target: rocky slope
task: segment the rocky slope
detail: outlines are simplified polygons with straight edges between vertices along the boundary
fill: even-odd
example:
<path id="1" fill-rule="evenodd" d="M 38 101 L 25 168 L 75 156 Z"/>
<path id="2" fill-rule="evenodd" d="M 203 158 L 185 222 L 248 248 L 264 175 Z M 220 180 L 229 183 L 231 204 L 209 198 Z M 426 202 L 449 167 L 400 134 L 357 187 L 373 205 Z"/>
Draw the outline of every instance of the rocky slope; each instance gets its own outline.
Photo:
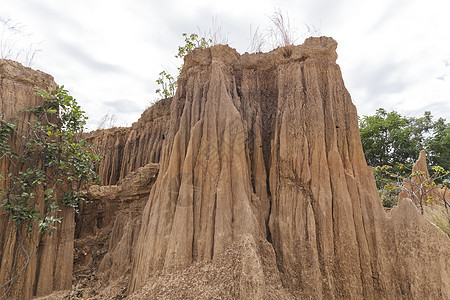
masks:
<path id="1" fill-rule="evenodd" d="M 126 288 L 130 276 L 132 261 L 132 253 L 141 222 L 142 211 L 159 170 L 158 164 L 148 164 L 130 173 L 116 185 L 104 186 L 92 185 L 87 192 L 88 199 L 92 203 L 84 203 L 80 208 L 80 212 L 76 217 L 75 239 L 74 246 L 74 283 L 73 290 L 68 294 L 74 299 L 84 299 L 92 297 L 99 299 L 110 299 L 126 295 Z"/>

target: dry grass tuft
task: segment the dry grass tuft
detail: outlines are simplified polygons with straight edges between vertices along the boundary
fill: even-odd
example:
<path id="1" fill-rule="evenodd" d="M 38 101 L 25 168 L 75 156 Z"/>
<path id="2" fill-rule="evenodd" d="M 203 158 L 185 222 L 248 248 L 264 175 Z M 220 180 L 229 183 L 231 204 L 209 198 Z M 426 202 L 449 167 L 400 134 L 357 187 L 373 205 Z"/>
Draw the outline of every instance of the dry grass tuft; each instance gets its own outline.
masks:
<path id="1" fill-rule="evenodd" d="M 450 237 L 450 212 L 447 211 L 444 207 L 444 206 L 437 204 L 433 205 L 429 205 L 424 207 L 424 215 L 427 219 L 438 227 L 443 231 Z"/>

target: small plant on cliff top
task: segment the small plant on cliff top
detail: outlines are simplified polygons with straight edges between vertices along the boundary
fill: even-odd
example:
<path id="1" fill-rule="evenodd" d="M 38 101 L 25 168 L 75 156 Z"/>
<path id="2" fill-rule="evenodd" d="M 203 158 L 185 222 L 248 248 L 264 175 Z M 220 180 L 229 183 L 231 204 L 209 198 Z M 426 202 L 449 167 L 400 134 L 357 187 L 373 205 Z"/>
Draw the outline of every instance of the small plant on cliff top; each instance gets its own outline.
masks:
<path id="1" fill-rule="evenodd" d="M 178 76 L 175 77 L 171 75 L 165 70 L 159 73 L 159 77 L 156 81 L 159 87 L 155 92 L 159 94 L 161 98 L 165 98 L 174 97 L 177 86 L 176 80 L 181 72 L 183 64 L 177 68 L 178 72 Z M 185 43 L 183 46 L 178 46 L 178 54 L 174 57 L 183 59 L 187 54 L 196 48 L 206 48 L 211 46 L 213 41 L 204 37 L 199 37 L 199 35 L 194 33 L 189 35 L 186 32 L 181 35 L 184 37 Z"/>
<path id="2" fill-rule="evenodd" d="M 269 36 L 273 41 L 273 47 L 281 46 L 283 47 L 293 45 L 295 41 L 294 34 L 295 36 L 295 30 L 291 28 L 291 23 L 288 15 L 284 16 L 281 9 L 277 9 L 269 18 L 273 25 L 268 31 L 269 32 Z"/>
<path id="3" fill-rule="evenodd" d="M 21 113 L 31 116 L 26 131 L 20 131 L 14 122 L 15 116 L 7 120 L 0 114 L 0 158 L 4 166 L 9 166 L 10 173 L 0 178 L 0 182 L 5 189 L 1 191 L 1 202 L 0 207 L 20 226 L 26 225 L 30 233 L 36 223 L 40 232 L 45 231 L 50 233 L 56 228 L 55 224 L 60 222 L 58 199 L 65 205 L 77 209 L 79 201 L 83 200 L 84 196 L 79 192 L 83 183 L 99 179 L 95 171 L 95 166 L 101 158 L 96 155 L 92 144 L 84 139 L 82 134 L 87 118 L 77 104 L 76 100 L 62 87 L 49 93 L 44 91 L 37 92 L 45 99 L 44 104 L 28 109 L 24 109 Z M 39 207 L 36 200 L 43 198 L 45 203 L 44 207 Z M 12 144 L 21 146 L 15 148 Z"/>

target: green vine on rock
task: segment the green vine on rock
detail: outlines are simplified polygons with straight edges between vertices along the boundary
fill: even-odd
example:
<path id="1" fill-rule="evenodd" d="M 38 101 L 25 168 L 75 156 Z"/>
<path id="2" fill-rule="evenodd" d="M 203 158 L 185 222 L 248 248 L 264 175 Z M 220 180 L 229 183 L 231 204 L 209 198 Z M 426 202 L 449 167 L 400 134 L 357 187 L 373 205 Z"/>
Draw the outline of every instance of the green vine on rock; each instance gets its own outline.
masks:
<path id="1" fill-rule="evenodd" d="M 0 160 L 5 160 L 4 164 L 9 172 L 6 176 L 0 176 L 0 182 L 5 189 L 0 191 L 1 202 L 0 206 L 5 213 L 19 225 L 25 225 L 30 232 L 36 223 L 40 232 L 46 231 L 51 234 L 61 220 L 57 213 L 62 210 L 57 203 L 72 207 L 77 211 L 79 201 L 85 200 L 83 195 L 80 191 L 83 184 L 100 180 L 94 169 L 101 158 L 97 155 L 94 145 L 83 138 L 83 132 L 87 118 L 74 98 L 62 86 L 50 92 L 42 91 L 37 92 L 44 98 L 43 104 L 32 108 L 23 109 L 20 114 L 31 115 L 23 133 L 13 121 L 19 118 L 10 116 L 8 121 L 4 116 L 0 115 Z M 40 205 L 38 199 L 44 199 L 45 206 Z"/>

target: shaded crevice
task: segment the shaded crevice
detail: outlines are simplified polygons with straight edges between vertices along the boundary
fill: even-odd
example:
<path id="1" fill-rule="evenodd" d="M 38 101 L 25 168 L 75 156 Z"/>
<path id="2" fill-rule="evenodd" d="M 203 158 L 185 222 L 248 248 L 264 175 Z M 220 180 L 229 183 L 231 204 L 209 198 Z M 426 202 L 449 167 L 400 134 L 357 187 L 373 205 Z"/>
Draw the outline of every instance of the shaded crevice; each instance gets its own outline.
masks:
<path id="1" fill-rule="evenodd" d="M 270 179 L 269 181 L 270 170 L 266 170 L 266 180 L 267 194 L 269 202 L 269 211 L 267 220 L 265 220 L 266 234 L 266 240 L 270 243 L 272 244 L 272 234 L 270 229 L 269 222 L 271 217 L 272 211 L 272 197 L 270 187 Z"/>
<path id="2" fill-rule="evenodd" d="M 213 259 L 214 257 L 215 239 L 215 230 L 216 218 L 217 200 L 217 193 L 215 193 L 213 210 L 212 223 L 213 221 L 212 228 L 211 244 L 210 255 L 210 259 Z"/>
<path id="3" fill-rule="evenodd" d="M 251 129 L 249 130 L 247 135 L 246 138 L 245 147 L 248 152 L 250 163 L 250 175 L 252 191 L 256 194 L 256 190 L 254 174 L 255 170 L 255 164 L 254 159 L 255 151 L 254 147 L 256 146 L 255 143 L 255 132 L 254 134 L 255 127 L 254 129 L 255 121 L 255 115 L 252 115 L 251 125 Z"/>
<path id="4" fill-rule="evenodd" d="M 269 174 L 271 159 L 271 142 L 274 136 L 278 107 L 278 93 L 276 73 L 275 69 L 271 69 L 260 73 L 258 77 L 263 77 L 258 81 L 263 84 L 257 88 L 261 91 L 259 97 L 261 111 L 262 131 L 262 151 L 265 164 L 266 174 Z"/>
<path id="5" fill-rule="evenodd" d="M 302 89 L 303 93 L 305 97 L 304 101 L 305 100 L 306 102 L 307 93 L 306 86 L 306 82 L 304 68 L 304 64 L 300 64 L 301 77 Z"/>
<path id="6" fill-rule="evenodd" d="M 274 139 L 276 120 L 278 116 L 278 97 L 277 74 L 276 69 L 270 69 L 261 74 L 262 79 L 258 81 L 264 85 L 262 87 L 258 86 L 260 93 L 260 101 L 262 129 L 261 131 L 262 145 L 261 145 L 266 175 L 266 190 L 269 203 L 269 208 L 268 217 L 265 221 L 266 233 L 266 238 L 268 242 L 272 243 L 272 233 L 270 229 L 269 222 L 272 212 L 272 192 L 270 186 L 270 174 L 272 155 L 273 151 L 272 146 L 272 140 Z"/>
<path id="7" fill-rule="evenodd" d="M 38 244 L 37 249 L 36 266 L 40 266 L 42 257 L 42 250 L 44 249 L 43 240 L 41 239 Z M 32 294 L 35 295 L 37 295 L 38 285 L 39 284 L 38 280 L 36 280 L 33 285 L 33 290 Z M 35 278 L 39 278 L 40 274 L 41 268 L 37 267 L 35 271 Z"/>

